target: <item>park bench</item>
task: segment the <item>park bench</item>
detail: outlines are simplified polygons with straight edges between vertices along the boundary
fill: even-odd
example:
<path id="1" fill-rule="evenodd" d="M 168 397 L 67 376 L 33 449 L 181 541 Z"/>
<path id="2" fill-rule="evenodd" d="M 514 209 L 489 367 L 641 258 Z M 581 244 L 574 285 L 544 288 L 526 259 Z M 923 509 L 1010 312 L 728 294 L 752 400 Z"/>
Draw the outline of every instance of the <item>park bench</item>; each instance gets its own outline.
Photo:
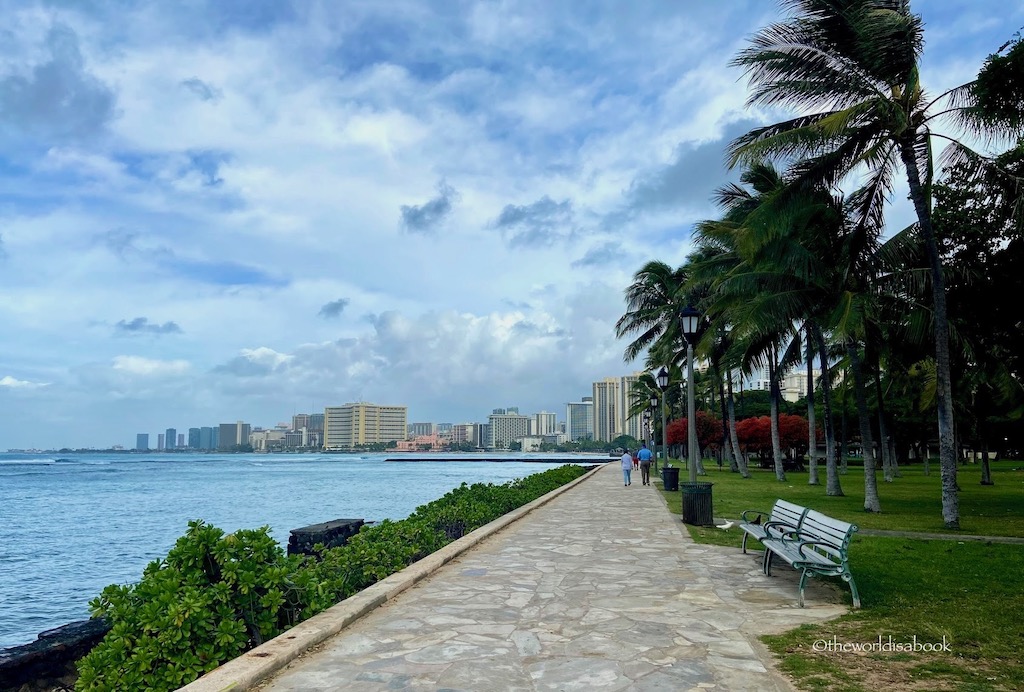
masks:
<path id="1" fill-rule="evenodd" d="M 854 608 L 860 608 L 860 600 L 854 579 L 849 567 L 848 553 L 853 534 L 859 529 L 856 525 L 838 520 L 813 510 L 807 510 L 797 528 L 776 536 L 767 536 L 760 540 L 765 547 L 764 566 L 765 575 L 771 576 L 772 557 L 776 556 L 800 572 L 798 605 L 804 607 L 804 590 L 807 579 L 810 575 L 837 576 L 850 584 Z"/>
<path id="2" fill-rule="evenodd" d="M 739 527 L 744 533 L 742 544 L 742 552 L 746 554 L 747 541 L 751 537 L 760 542 L 769 537 L 779 538 L 784 532 L 798 530 L 808 508 L 780 499 L 775 502 L 770 512 L 766 512 L 755 510 L 747 510 L 742 513 Z"/>

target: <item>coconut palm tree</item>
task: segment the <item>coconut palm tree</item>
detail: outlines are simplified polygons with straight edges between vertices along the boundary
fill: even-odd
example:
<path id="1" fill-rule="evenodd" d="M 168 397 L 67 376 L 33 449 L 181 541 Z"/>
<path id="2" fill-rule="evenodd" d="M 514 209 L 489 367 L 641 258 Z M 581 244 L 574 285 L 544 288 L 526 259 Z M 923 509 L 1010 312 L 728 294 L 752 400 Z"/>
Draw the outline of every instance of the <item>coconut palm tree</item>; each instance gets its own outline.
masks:
<path id="1" fill-rule="evenodd" d="M 759 31 L 732 63 L 746 70 L 753 88 L 749 105 L 791 107 L 802 114 L 794 118 L 754 130 L 736 140 L 730 147 L 731 164 L 760 160 L 770 156 L 801 160 L 797 167 L 801 176 L 834 186 L 856 168 L 867 167 L 868 182 L 858 200 L 859 218 L 879 217 L 892 192 L 896 169 L 903 168 L 929 261 L 937 379 L 938 427 L 942 476 L 942 515 L 947 528 L 959 528 L 948 318 L 942 264 L 931 220 L 932 148 L 938 118 L 947 117 L 978 132 L 1000 134 L 1021 125 L 1020 108 L 992 115 L 978 105 L 991 94 L 976 80 L 929 99 L 920 82 L 919 62 L 924 43 L 923 20 L 911 12 L 909 0 L 782 0 L 790 16 Z M 982 170 L 988 160 L 952 139 L 944 151 L 949 159 L 972 164 L 976 171 Z"/>

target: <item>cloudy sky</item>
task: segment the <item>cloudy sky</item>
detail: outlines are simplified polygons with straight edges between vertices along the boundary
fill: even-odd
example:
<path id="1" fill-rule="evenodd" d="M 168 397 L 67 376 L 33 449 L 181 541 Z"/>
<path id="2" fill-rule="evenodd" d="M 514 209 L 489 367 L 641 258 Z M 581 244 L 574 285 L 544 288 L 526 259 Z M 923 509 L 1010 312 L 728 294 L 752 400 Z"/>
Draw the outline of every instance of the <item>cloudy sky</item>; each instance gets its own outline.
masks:
<path id="1" fill-rule="evenodd" d="M 759 0 L 713 2 L 521 0 L 185 0 L 176 3 L 0 0 L 0 448 L 133 445 L 135 434 L 234 421 L 269 427 L 298 413 L 358 400 L 408 406 L 410 421 L 482 421 L 495 406 L 564 412 L 564 403 L 589 394 L 592 380 L 633 371 L 612 331 L 631 275 L 648 259 L 683 262 L 693 222 L 716 214 L 708 196 L 730 176 L 722 161 L 728 140 L 780 114 L 746 109 L 746 82 L 727 62 L 757 28 L 777 18 L 775 5 Z M 931 0 L 913 3 L 928 25 L 924 82 L 933 92 L 973 78 L 983 59 L 1024 23 L 1022 5 L 995 0 Z"/>

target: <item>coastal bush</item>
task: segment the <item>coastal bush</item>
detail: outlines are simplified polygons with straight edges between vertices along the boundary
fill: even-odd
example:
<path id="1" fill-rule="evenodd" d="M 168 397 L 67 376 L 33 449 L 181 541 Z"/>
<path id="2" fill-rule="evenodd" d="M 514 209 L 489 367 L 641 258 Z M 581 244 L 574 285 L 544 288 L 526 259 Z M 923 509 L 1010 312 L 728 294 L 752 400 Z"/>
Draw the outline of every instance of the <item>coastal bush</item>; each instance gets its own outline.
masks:
<path id="1" fill-rule="evenodd" d="M 570 464 L 503 484 L 463 484 L 438 499 L 417 508 L 407 519 L 366 526 L 343 546 L 328 549 L 318 546 L 315 557 L 287 556 L 265 528 L 230 533 L 195 520 L 164 559 L 149 563 L 137 585 L 110 585 L 90 604 L 94 616 L 106 616 L 113 626 L 102 642 L 78 662 L 79 677 L 75 690 L 94 692 L 142 689 L 160 691 L 177 689 L 216 667 L 424 557 L 456 539 L 582 475 L 587 469 Z"/>

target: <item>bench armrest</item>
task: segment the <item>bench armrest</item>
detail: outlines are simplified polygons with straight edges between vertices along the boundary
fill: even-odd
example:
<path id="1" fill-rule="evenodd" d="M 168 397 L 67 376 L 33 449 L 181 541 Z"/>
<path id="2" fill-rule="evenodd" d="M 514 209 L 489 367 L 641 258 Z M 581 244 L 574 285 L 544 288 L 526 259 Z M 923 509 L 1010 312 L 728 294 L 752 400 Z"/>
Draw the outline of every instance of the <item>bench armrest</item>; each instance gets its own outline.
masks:
<path id="1" fill-rule="evenodd" d="M 778 520 L 771 520 L 764 523 L 763 527 L 766 532 L 770 528 L 780 530 L 781 534 L 795 533 L 799 530 L 791 524 Z"/>
<path id="2" fill-rule="evenodd" d="M 757 510 L 751 510 L 746 510 L 741 513 L 741 520 L 745 522 L 750 522 L 751 520 L 748 515 L 752 516 L 756 515 L 758 521 L 763 521 L 764 518 L 770 516 L 770 512 L 766 512 Z"/>
<path id="3" fill-rule="evenodd" d="M 817 545 L 829 548 L 833 550 L 839 550 L 838 546 L 825 541 L 805 540 L 800 542 L 797 547 L 802 558 L 808 557 L 804 551 L 805 547 L 810 546 Z"/>

